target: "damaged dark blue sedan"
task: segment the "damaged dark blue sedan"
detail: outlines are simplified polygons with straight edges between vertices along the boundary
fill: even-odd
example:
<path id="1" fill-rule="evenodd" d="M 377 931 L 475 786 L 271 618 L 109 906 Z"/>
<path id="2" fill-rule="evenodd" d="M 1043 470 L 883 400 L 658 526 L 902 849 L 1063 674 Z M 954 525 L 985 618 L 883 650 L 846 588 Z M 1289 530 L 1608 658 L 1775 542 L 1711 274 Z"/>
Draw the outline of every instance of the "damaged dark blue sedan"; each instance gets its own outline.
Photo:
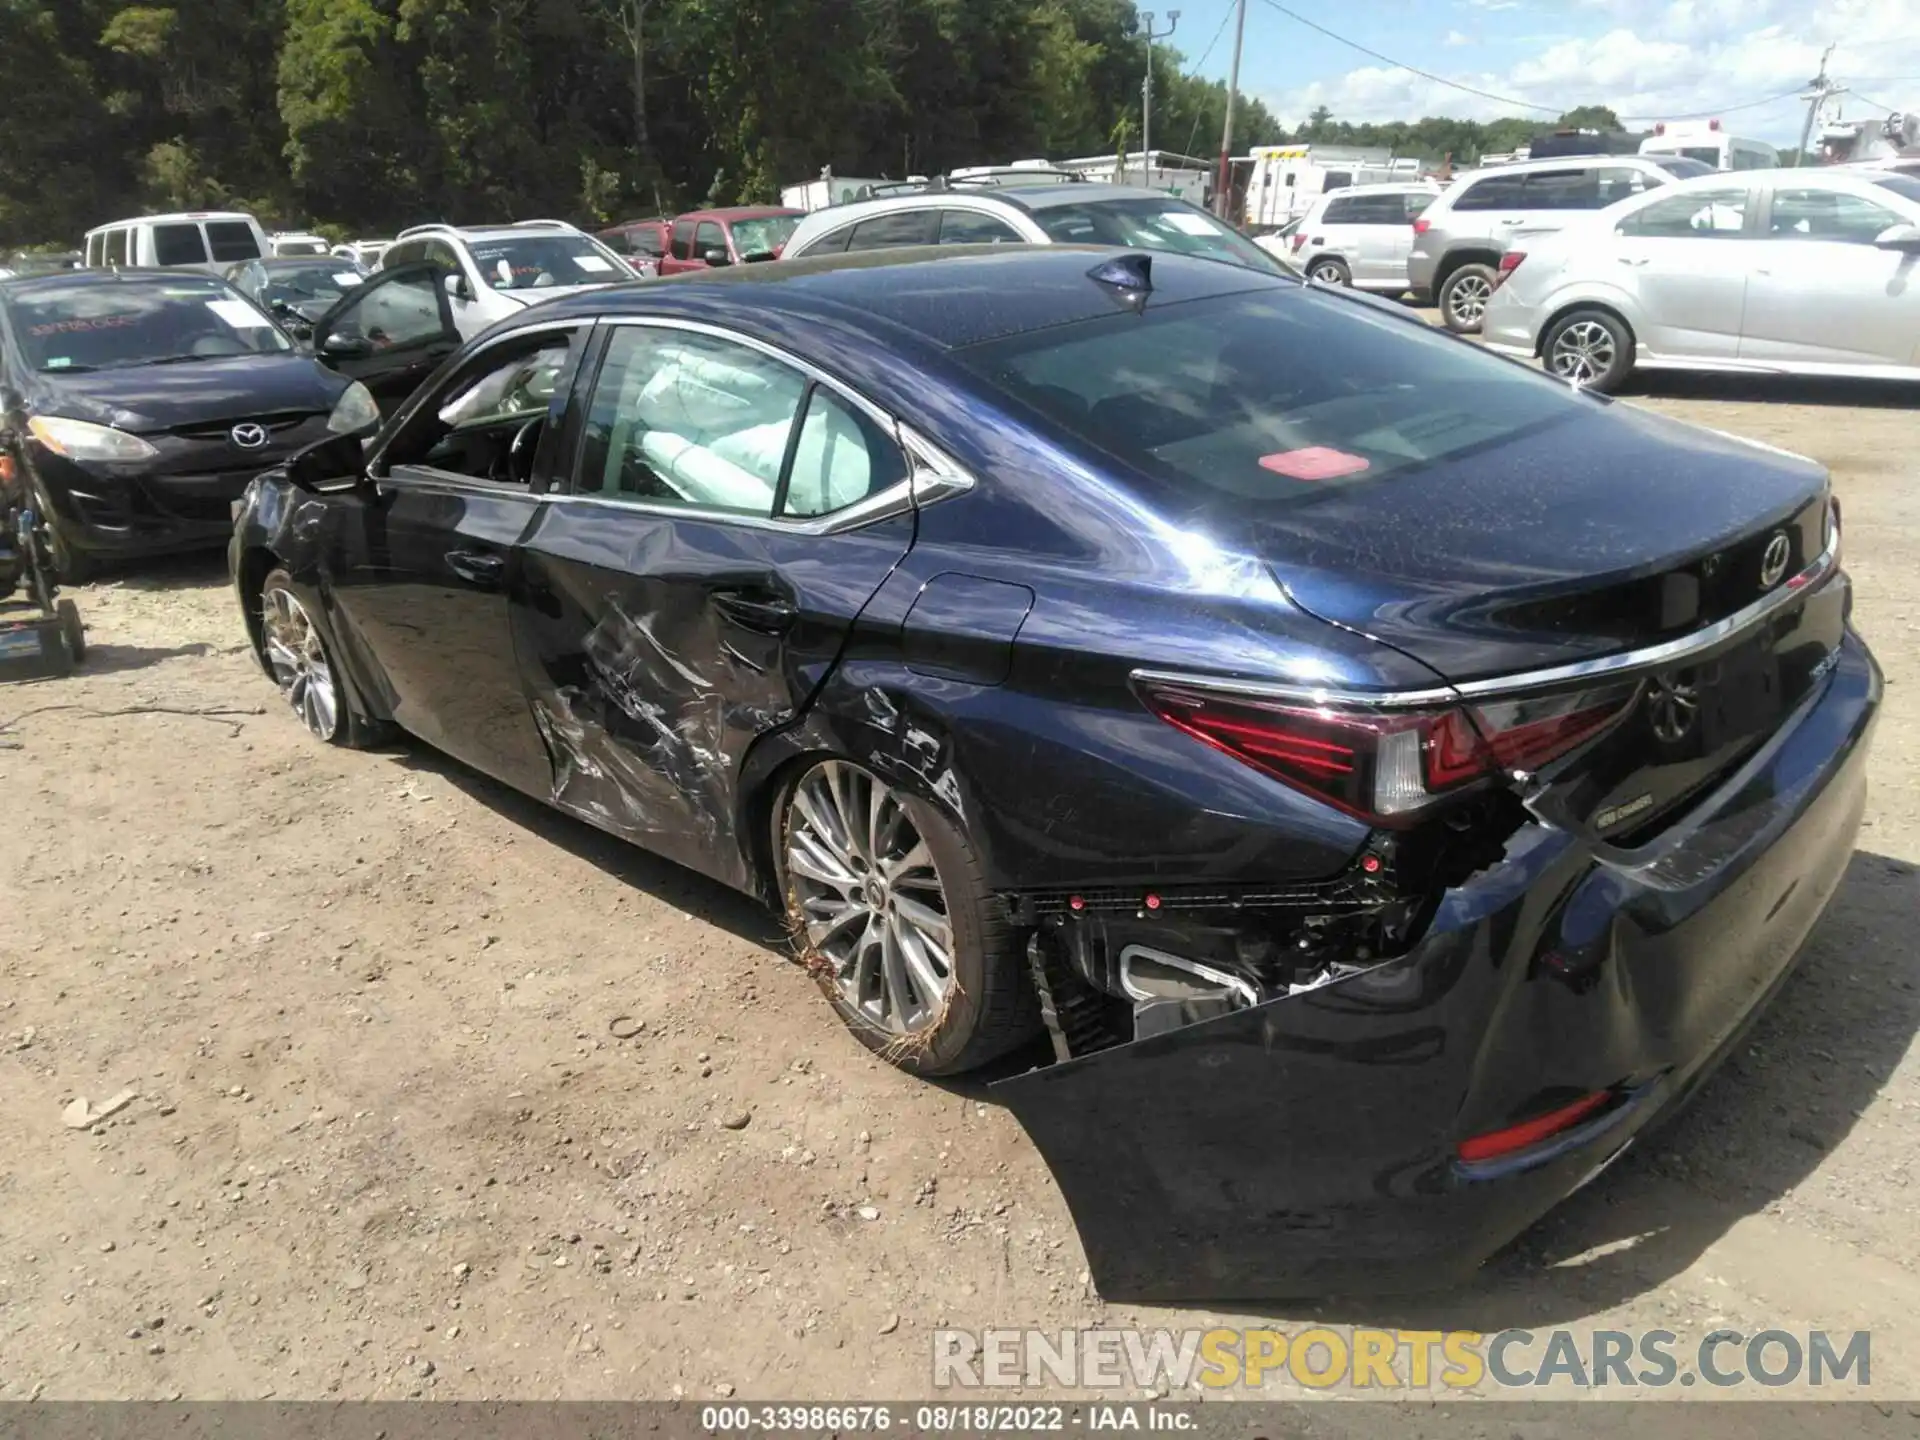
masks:
<path id="1" fill-rule="evenodd" d="M 803 959 L 854 1036 L 914 1072 L 954 1074 L 1044 1037 L 1052 1059 L 996 1086 L 1048 1158 L 1109 1297 L 1245 1297 L 1429 1287 L 1457 1279 L 1601 1168 L 1696 1087 L 1781 982 L 1849 863 L 1882 679 L 1852 628 L 1836 502 L 1818 465 L 1574 392 L 1357 296 L 1185 257 L 1008 248 L 805 260 L 584 295 L 532 308 L 466 346 L 401 405 L 370 450 L 336 440 L 255 481 L 239 511 L 231 565 L 261 663 L 318 738 L 352 745 L 400 727 L 509 785 L 783 908 Z M 377 278 L 322 324 L 369 383 L 450 337 L 437 285 L 386 297 Z"/>

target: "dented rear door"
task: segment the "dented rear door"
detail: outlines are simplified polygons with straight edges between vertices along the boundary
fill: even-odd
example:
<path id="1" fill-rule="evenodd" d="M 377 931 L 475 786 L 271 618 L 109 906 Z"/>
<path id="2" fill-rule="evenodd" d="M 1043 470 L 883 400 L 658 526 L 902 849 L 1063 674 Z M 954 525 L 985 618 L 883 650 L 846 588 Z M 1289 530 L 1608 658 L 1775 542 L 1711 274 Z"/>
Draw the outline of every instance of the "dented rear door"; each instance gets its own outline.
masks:
<path id="1" fill-rule="evenodd" d="M 736 778 L 754 740 L 797 719 L 831 668 L 854 619 L 913 542 L 914 516 L 905 466 L 886 416 L 767 347 L 710 329 L 649 323 L 612 326 L 603 362 L 587 396 L 570 491 L 547 503 L 525 547 L 524 587 L 516 603 L 516 646 L 552 769 L 551 801 L 609 831 L 733 884 L 747 884 L 750 851 L 741 833 Z M 751 508 L 758 482 L 765 482 L 765 510 Z"/>

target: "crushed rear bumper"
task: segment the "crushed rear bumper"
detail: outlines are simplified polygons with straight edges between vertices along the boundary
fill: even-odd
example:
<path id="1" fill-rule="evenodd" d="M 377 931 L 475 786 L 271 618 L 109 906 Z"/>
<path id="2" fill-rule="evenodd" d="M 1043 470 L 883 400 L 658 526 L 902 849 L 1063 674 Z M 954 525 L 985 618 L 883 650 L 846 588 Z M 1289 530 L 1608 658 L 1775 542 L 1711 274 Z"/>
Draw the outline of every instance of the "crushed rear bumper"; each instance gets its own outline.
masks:
<path id="1" fill-rule="evenodd" d="M 1455 1283 L 1620 1154 L 1648 1124 L 1692 1093 L 1780 985 L 1847 868 L 1864 805 L 1867 745 L 1882 696 L 1882 676 L 1863 644 L 1849 632 L 1826 682 L 1748 762 L 1683 821 L 1637 851 L 1602 850 L 1540 823 L 1515 832 L 1503 860 L 1450 892 L 1414 950 L 1355 977 L 1014 1077 L 994 1088 L 1033 1137 L 1068 1199 L 1100 1290 L 1110 1299 L 1192 1300 L 1421 1290 Z M 1603 1090 L 1606 1104 L 1570 1128 L 1498 1160 L 1464 1164 L 1457 1144 Z"/>

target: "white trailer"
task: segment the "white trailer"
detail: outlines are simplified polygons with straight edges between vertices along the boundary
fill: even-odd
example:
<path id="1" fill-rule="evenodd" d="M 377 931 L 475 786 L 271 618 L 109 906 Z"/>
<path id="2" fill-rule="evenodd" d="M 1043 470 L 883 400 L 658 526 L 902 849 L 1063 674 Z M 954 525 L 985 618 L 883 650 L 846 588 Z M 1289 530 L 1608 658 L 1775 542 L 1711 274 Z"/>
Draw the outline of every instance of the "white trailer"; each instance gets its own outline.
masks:
<path id="1" fill-rule="evenodd" d="M 1721 171 L 1777 168 L 1780 154 L 1775 147 L 1765 142 L 1732 135 L 1725 131 L 1719 118 L 1704 121 L 1659 122 L 1640 144 L 1639 153 L 1646 156 L 1682 157 L 1699 161 Z"/>
<path id="2" fill-rule="evenodd" d="M 1124 155 L 1110 154 L 1060 161 L 1059 167 L 1092 182 L 1136 186 L 1159 190 L 1205 208 L 1212 185 L 1212 164 L 1206 160 L 1159 150 L 1148 152 L 1128 152 Z"/>
<path id="3" fill-rule="evenodd" d="M 1321 195 L 1331 191 L 1365 185 L 1415 181 L 1423 168 L 1416 157 L 1396 157 L 1391 150 L 1309 144 L 1256 147 L 1251 151 L 1252 167 L 1247 190 L 1244 224 L 1255 226 L 1282 226 L 1304 214 Z"/>
<path id="4" fill-rule="evenodd" d="M 837 176 L 826 166 L 816 180 L 783 187 L 781 193 L 781 203 L 786 207 L 810 212 L 858 198 L 866 186 L 890 183 L 882 179 Z"/>

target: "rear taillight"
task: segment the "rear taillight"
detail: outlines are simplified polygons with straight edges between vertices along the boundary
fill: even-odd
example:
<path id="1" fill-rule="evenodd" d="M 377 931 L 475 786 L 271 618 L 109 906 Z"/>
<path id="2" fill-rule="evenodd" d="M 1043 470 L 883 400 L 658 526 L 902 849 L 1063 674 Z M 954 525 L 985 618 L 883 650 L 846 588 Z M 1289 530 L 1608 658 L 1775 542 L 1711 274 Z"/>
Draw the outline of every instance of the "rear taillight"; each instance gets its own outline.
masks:
<path id="1" fill-rule="evenodd" d="M 1388 710 L 1249 699 L 1185 685 L 1142 681 L 1141 696 L 1156 715 L 1182 731 L 1287 784 L 1370 823 L 1404 826 L 1436 802 L 1502 774 L 1535 771 L 1576 751 L 1627 714 L 1638 698 L 1639 682 L 1471 705 Z"/>
<path id="2" fill-rule="evenodd" d="M 1431 229 L 1431 221 L 1424 218 L 1415 218 L 1412 222 L 1412 228 L 1415 235 L 1420 236 L 1425 235 Z"/>
<path id="3" fill-rule="evenodd" d="M 1307 238 L 1304 232 L 1297 230 L 1291 238 L 1292 249 L 1296 252 L 1303 248 Z"/>
<path id="4" fill-rule="evenodd" d="M 1500 256 L 1493 288 L 1497 288 L 1507 280 L 1520 266 L 1526 258 L 1525 252 L 1508 251 Z"/>

